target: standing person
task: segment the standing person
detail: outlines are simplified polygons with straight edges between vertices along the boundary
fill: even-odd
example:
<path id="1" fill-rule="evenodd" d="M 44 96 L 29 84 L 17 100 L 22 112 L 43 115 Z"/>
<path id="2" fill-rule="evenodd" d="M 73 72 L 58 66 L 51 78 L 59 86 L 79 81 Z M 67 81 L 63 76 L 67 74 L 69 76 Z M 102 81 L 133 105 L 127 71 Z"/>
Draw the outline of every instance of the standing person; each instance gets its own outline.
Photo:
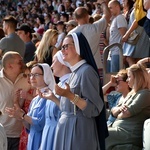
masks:
<path id="1" fill-rule="evenodd" d="M 138 2 L 138 0 L 135 1 L 135 7 L 132 11 L 130 17 L 128 27 L 128 29 L 125 35 L 123 36 L 122 41 L 124 42 L 123 47 L 123 55 L 124 55 L 129 66 L 136 63 L 137 61 L 141 59 L 149 56 L 150 45 L 149 38 L 145 31 L 143 27 L 138 25 L 138 19 L 137 21 L 136 16 L 142 16 L 138 12 L 137 14 L 137 10 L 139 10 L 139 6 L 141 6 L 137 3 L 136 2 Z M 129 37 L 133 35 L 136 34 L 138 35 L 137 42 L 134 44 L 128 43 L 128 39 L 131 38 Z M 140 7 L 142 7 L 141 9 L 144 7 L 142 6 Z M 139 0 L 141 1 L 143 0 Z"/>
<path id="2" fill-rule="evenodd" d="M 100 3 L 103 9 L 103 14 L 102 18 L 92 24 L 89 24 L 89 17 L 88 10 L 84 7 L 78 7 L 74 12 L 75 18 L 78 23 L 78 26 L 69 32 L 69 34 L 71 33 L 78 32 L 82 32 L 82 33 L 86 38 L 89 44 L 92 51 L 92 53 L 96 62 L 98 68 L 101 68 L 101 64 L 100 60 L 101 58 L 99 50 L 100 48 L 99 43 L 100 39 L 100 35 L 106 28 L 110 18 L 110 14 L 109 10 L 107 6 L 107 0 L 99 0 L 96 2 Z"/>
<path id="3" fill-rule="evenodd" d="M 22 24 L 18 29 L 17 27 L 17 33 L 22 40 L 24 41 L 25 45 L 25 51 L 24 58 L 24 62 L 27 63 L 33 60 L 34 59 L 34 55 L 36 48 L 33 42 L 32 41 L 32 31 L 30 27 L 26 24 Z"/>
<path id="4" fill-rule="evenodd" d="M 116 0 L 111 0 L 108 5 L 109 8 L 111 12 L 113 19 L 110 26 L 109 33 L 110 37 L 109 35 L 109 45 L 111 45 L 115 43 L 119 43 L 122 44 L 122 38 L 125 33 L 126 33 L 127 27 L 127 22 L 125 18 L 121 13 L 121 7 L 120 3 Z M 114 47 L 110 49 L 110 66 L 108 66 L 109 70 L 109 72 L 118 72 L 120 67 L 119 64 L 119 49 L 118 47 Z"/>
<path id="5" fill-rule="evenodd" d="M 66 32 L 69 33 L 69 31 L 70 31 L 76 27 L 78 25 L 76 21 L 74 20 L 70 20 L 64 24 L 66 24 Z"/>
<path id="6" fill-rule="evenodd" d="M 55 104 L 51 99 L 55 99 L 56 98 L 60 99 L 60 96 L 56 95 L 55 95 L 52 93 L 50 97 L 49 97 L 45 95 L 44 94 L 44 98 L 49 99 L 46 103 L 45 118 L 45 124 L 42 135 L 42 140 L 40 148 L 42 150 L 53 150 L 53 145 L 54 141 L 55 131 L 60 115 L 60 112 L 59 105 Z M 55 76 L 60 78 L 60 82 L 58 84 L 59 86 L 64 87 L 65 87 L 65 81 L 66 83 L 71 71 L 67 66 L 68 64 L 64 61 L 63 60 L 62 52 L 60 51 L 59 51 L 54 55 L 53 59 L 53 63 L 51 67 L 53 69 L 53 73 Z"/>
<path id="7" fill-rule="evenodd" d="M 22 109 L 18 108 L 17 109 L 11 108 L 7 108 L 4 110 L 14 117 L 22 119 L 23 123 L 27 130 L 29 134 L 28 137 L 27 150 L 39 150 L 39 149 L 41 142 L 42 133 L 45 123 L 45 115 L 46 99 L 42 98 L 38 95 L 33 99 L 31 103 L 27 115 Z M 37 89 L 39 89 L 42 93 L 45 92 L 46 89 L 54 90 L 55 81 L 51 70 L 48 64 L 44 63 L 42 64 L 38 64 L 33 66 L 31 70 L 30 77 L 30 79 L 31 85 Z"/>
<path id="8" fill-rule="evenodd" d="M 22 122 L 14 118 L 9 118 L 9 117 L 5 112 L 5 107 L 13 107 L 14 103 L 13 104 L 14 96 L 14 91 L 15 91 L 19 88 L 23 89 L 24 91 L 28 91 L 29 87 L 30 87 L 28 83 L 26 78 L 24 78 L 23 73 L 22 74 L 24 67 L 23 60 L 20 55 L 19 53 L 11 51 L 5 53 L 2 59 L 2 63 L 3 67 L 1 71 L 0 72 L 0 110 L 2 111 L 2 115 L 0 117 L 0 123 L 3 125 L 6 132 L 8 143 L 8 150 L 18 150 L 19 143 L 19 139 L 22 127 Z"/>
<path id="9" fill-rule="evenodd" d="M 113 124 L 108 130 L 109 130 L 109 136 L 106 140 L 106 150 L 118 149 L 125 150 L 130 148 L 138 150 L 138 149 L 142 149 L 142 137 L 144 121 L 150 117 L 150 106 L 149 99 L 150 95 L 149 86 L 149 76 L 147 71 L 145 67 L 139 64 L 134 64 L 128 68 L 128 77 L 127 81 L 130 88 L 132 88 L 132 93 L 129 93 L 129 97 L 115 107 L 111 110 L 111 113 L 117 118 Z"/>
<path id="10" fill-rule="evenodd" d="M 149 37 L 150 39 L 150 1 L 148 0 L 144 0 L 144 4 L 143 2 L 144 6 L 144 7 L 147 11 L 146 20 L 144 23 L 144 26 L 143 26 L 145 30 L 145 31 Z"/>
<path id="11" fill-rule="evenodd" d="M 0 124 L 0 150 L 7 150 L 7 139 L 6 134 L 4 128 L 2 124 Z M 0 115 L 1 117 L 2 113 L 0 110 Z"/>
<path id="12" fill-rule="evenodd" d="M 88 43 L 86 39 L 81 32 L 79 33 L 73 33 L 65 37 L 62 48 L 63 60 L 68 62 L 71 66 L 72 73 L 69 78 L 66 84 L 66 88 L 62 88 L 58 85 L 55 86 L 56 95 L 57 94 L 61 96 L 60 103 L 57 99 L 53 101 L 58 104 L 62 113 L 56 128 L 54 143 L 54 150 L 58 149 L 61 150 L 71 150 L 69 149 L 76 150 L 74 149 L 83 150 L 97 150 L 104 149 L 105 146 L 104 143 L 107 130 L 106 119 L 104 116 L 103 112 L 105 112 L 104 103 L 102 100 L 102 91 L 100 85 L 100 81 L 97 68 Z M 104 118 L 100 120 L 101 125 L 97 125 L 98 119 L 96 123 L 95 117 L 99 116 L 99 115 Z M 96 124 L 101 130 L 101 131 L 97 129 Z M 98 131 L 100 135 L 98 138 Z"/>
<path id="13" fill-rule="evenodd" d="M 7 36 L 0 40 L 0 56 L 4 55 L 6 52 L 11 51 L 15 51 L 19 53 L 22 57 L 24 57 L 25 49 L 25 45 L 24 43 L 20 38 L 15 32 L 17 24 L 17 20 L 12 16 L 8 16 L 4 18 L 3 21 L 3 29 L 5 33 Z"/>
<path id="14" fill-rule="evenodd" d="M 23 91 L 22 89 L 18 89 L 16 92 L 16 93 L 19 92 L 18 97 L 19 95 L 19 98 L 15 98 L 14 100 L 14 104 L 18 105 L 18 107 L 20 107 L 27 113 L 32 99 L 37 95 L 36 88 L 32 87 L 31 85 L 29 76 L 33 65 L 37 63 L 38 62 L 32 61 L 26 64 L 26 68 L 24 72 L 23 76 L 27 78 L 28 82 L 30 85 L 30 89 L 27 91 Z M 19 149 L 20 150 L 25 150 L 27 149 L 28 133 L 26 132 L 26 128 L 23 126 L 20 136 Z M 20 99 L 20 98 L 24 100 L 23 102 L 23 106 L 19 104 L 21 103 L 19 101 Z"/>
<path id="15" fill-rule="evenodd" d="M 123 0 L 122 6 L 123 8 L 123 13 L 127 21 L 127 25 L 129 22 L 129 18 L 131 13 L 133 9 L 134 1 L 132 0 Z"/>
<path id="16" fill-rule="evenodd" d="M 63 39 L 64 39 L 66 35 L 65 30 L 65 25 L 63 21 L 58 21 L 56 25 L 57 30 L 59 34 L 58 33 L 58 37 L 56 45 L 55 45 L 58 50 L 60 50 L 62 45 Z"/>
<path id="17" fill-rule="evenodd" d="M 56 41 L 57 43 L 58 34 L 57 30 L 49 29 L 44 33 L 44 34 L 41 41 L 40 40 L 40 44 L 38 46 L 36 51 L 35 52 L 35 60 L 40 63 L 46 63 L 50 65 L 51 67 L 52 63 L 52 58 L 57 51 L 57 48 L 55 47 Z"/>

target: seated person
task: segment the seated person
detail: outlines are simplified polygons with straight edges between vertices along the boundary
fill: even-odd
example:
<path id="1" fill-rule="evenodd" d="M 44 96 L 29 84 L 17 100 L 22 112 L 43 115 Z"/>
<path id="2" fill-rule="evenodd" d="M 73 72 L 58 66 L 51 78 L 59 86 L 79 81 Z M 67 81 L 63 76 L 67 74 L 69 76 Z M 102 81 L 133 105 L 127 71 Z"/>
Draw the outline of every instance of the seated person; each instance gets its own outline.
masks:
<path id="1" fill-rule="evenodd" d="M 129 148 L 139 150 L 137 149 L 142 149 L 143 145 L 142 144 L 142 139 L 143 127 L 144 121 L 150 117 L 150 104 L 149 102 L 150 92 L 148 88 L 150 83 L 148 73 L 145 67 L 140 64 L 134 64 L 128 68 L 128 77 L 127 81 L 130 88 L 132 88 L 132 91 L 128 94 L 126 99 L 115 107 L 111 109 L 111 112 L 113 116 L 117 118 L 111 127 L 108 128 L 109 132 L 109 136 L 106 140 L 106 150 L 114 150 L 118 148 L 119 149 L 124 150 L 128 149 L 129 150 Z"/>
<path id="2" fill-rule="evenodd" d="M 107 100 L 109 108 L 110 109 L 111 109 L 116 106 L 119 102 L 124 100 L 129 92 L 130 92 L 130 86 L 129 88 L 127 81 L 126 83 L 127 77 L 127 70 L 123 69 L 121 70 L 120 70 L 116 76 L 112 75 L 109 82 L 105 85 L 102 87 L 103 91 L 103 94 L 106 95 L 109 88 L 110 89 L 111 87 L 115 87 L 115 91 L 110 92 L 107 96 Z M 107 125 L 110 126 L 112 125 L 116 118 L 114 117 L 110 114 L 108 118 Z"/>

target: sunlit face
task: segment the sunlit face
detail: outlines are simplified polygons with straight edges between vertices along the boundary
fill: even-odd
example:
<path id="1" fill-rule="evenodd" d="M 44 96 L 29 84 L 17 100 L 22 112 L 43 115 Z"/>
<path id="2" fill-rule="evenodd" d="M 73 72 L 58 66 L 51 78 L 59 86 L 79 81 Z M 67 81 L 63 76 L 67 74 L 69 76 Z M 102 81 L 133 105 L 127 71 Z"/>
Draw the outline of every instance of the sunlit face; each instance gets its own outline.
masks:
<path id="1" fill-rule="evenodd" d="M 57 42 L 58 36 L 59 35 L 55 35 L 52 39 L 52 44 L 51 42 L 52 46 L 55 46 Z"/>
<path id="2" fill-rule="evenodd" d="M 24 65 L 22 57 L 19 55 L 15 55 L 14 58 L 15 58 L 11 64 L 10 64 L 13 70 L 12 69 L 13 73 L 14 73 L 18 75 L 24 71 Z"/>
<path id="3" fill-rule="evenodd" d="M 63 42 L 61 50 L 62 52 L 64 61 L 68 62 L 69 64 L 74 65 L 74 64 L 71 63 L 73 62 L 75 58 L 79 56 L 76 51 L 75 48 L 74 43 L 72 39 L 73 38 L 67 37 L 66 37 Z"/>
<path id="4" fill-rule="evenodd" d="M 67 33 L 74 28 L 74 26 L 70 24 L 71 25 L 66 25 L 66 29 Z"/>
<path id="5" fill-rule="evenodd" d="M 144 7 L 146 10 L 150 9 L 150 4 L 149 0 L 144 0 Z"/>
<path id="6" fill-rule="evenodd" d="M 60 71 L 61 71 L 63 65 L 58 61 L 57 57 L 54 57 L 53 60 L 52 66 L 51 67 L 53 71 L 53 74 L 57 77 L 61 77 Z"/>
<path id="7" fill-rule="evenodd" d="M 40 89 L 46 86 L 45 81 L 44 83 L 44 78 L 43 73 L 41 69 L 42 68 L 40 68 L 37 66 L 36 66 L 31 69 L 30 78 L 30 82 L 33 87 Z"/>
<path id="8" fill-rule="evenodd" d="M 130 88 L 133 88 L 134 84 L 134 77 L 132 73 L 130 72 L 132 71 L 128 71 L 128 79 L 127 77 L 128 84 Z"/>
<path id="9" fill-rule="evenodd" d="M 122 93 L 126 90 L 124 89 L 130 89 L 128 87 L 128 83 L 126 81 L 125 82 L 121 76 L 118 76 L 116 80 L 117 86 L 116 87 L 116 91 L 117 91 L 121 93 Z"/>
<path id="10" fill-rule="evenodd" d="M 113 16 L 117 15 L 116 14 L 116 7 L 118 6 L 114 5 L 111 1 L 108 5 L 109 8 L 112 15 Z"/>

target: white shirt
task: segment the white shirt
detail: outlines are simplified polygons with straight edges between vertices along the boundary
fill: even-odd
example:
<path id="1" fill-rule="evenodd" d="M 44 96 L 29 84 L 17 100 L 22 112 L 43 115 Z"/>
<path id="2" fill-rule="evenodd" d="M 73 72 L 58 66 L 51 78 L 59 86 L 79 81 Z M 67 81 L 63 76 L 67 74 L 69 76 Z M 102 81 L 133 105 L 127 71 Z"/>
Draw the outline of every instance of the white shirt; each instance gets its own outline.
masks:
<path id="1" fill-rule="evenodd" d="M 14 94 L 17 89 L 22 89 L 26 91 L 28 91 L 30 87 L 30 86 L 27 81 L 27 79 L 23 77 L 23 74 L 20 74 L 17 78 L 15 82 L 13 83 L 7 78 L 6 77 L 3 72 L 3 68 L 0 72 L 0 109 L 2 113 L 2 115 L 0 117 L 0 122 L 4 127 L 7 137 L 15 138 L 20 137 L 20 133 L 22 128 L 22 121 L 20 121 L 14 118 L 10 118 L 6 112 L 5 113 L 5 108 L 7 107 L 11 107 L 11 109 L 14 105 L 13 101 L 14 99 Z"/>
<path id="2" fill-rule="evenodd" d="M 7 150 L 7 139 L 5 131 L 3 126 L 2 125 L 1 123 L 0 125 L 0 150 Z"/>

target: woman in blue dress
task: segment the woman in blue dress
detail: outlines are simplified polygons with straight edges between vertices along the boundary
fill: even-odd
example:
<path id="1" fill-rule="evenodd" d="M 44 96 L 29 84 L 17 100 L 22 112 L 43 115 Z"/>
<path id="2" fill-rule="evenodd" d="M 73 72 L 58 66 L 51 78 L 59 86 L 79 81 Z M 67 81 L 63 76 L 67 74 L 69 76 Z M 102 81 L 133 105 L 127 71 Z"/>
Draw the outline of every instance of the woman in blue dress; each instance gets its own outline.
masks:
<path id="1" fill-rule="evenodd" d="M 11 108 L 7 108 L 7 112 L 14 117 L 16 117 L 22 119 L 23 123 L 26 128 L 28 133 L 29 133 L 28 137 L 27 150 L 39 150 L 39 149 L 41 142 L 42 133 L 45 123 L 45 115 L 46 99 L 41 97 L 38 94 L 31 102 L 29 108 L 29 110 L 27 114 L 21 109 L 19 108 L 15 109 Z M 44 63 L 42 64 L 37 64 L 32 67 L 30 75 L 30 81 L 32 86 L 39 90 L 43 93 L 47 89 L 49 89 L 54 90 L 55 80 L 53 76 L 52 72 L 48 64 Z"/>
<path id="2" fill-rule="evenodd" d="M 50 100 L 47 100 L 46 104 L 45 113 L 45 124 L 42 135 L 42 140 L 40 148 L 40 150 L 53 150 L 53 145 L 55 133 L 55 129 L 57 125 L 60 115 L 60 110 L 57 104 Z M 58 76 L 60 81 L 59 84 L 58 82 L 59 86 L 64 87 L 65 83 L 67 80 L 69 76 L 71 71 L 70 70 L 67 63 L 63 61 L 62 57 L 62 53 L 63 52 L 59 51 L 54 55 L 53 60 L 53 62 L 51 68 L 53 69 L 53 73 L 57 78 Z M 44 92 L 43 96 L 47 99 L 51 99 L 51 97 L 49 97 L 48 93 L 47 94 L 47 96 Z M 56 95 L 57 98 L 60 99 L 60 96 Z M 56 96 L 52 93 L 51 93 L 54 98 Z M 47 92 L 51 92 L 52 91 L 47 91 Z"/>

